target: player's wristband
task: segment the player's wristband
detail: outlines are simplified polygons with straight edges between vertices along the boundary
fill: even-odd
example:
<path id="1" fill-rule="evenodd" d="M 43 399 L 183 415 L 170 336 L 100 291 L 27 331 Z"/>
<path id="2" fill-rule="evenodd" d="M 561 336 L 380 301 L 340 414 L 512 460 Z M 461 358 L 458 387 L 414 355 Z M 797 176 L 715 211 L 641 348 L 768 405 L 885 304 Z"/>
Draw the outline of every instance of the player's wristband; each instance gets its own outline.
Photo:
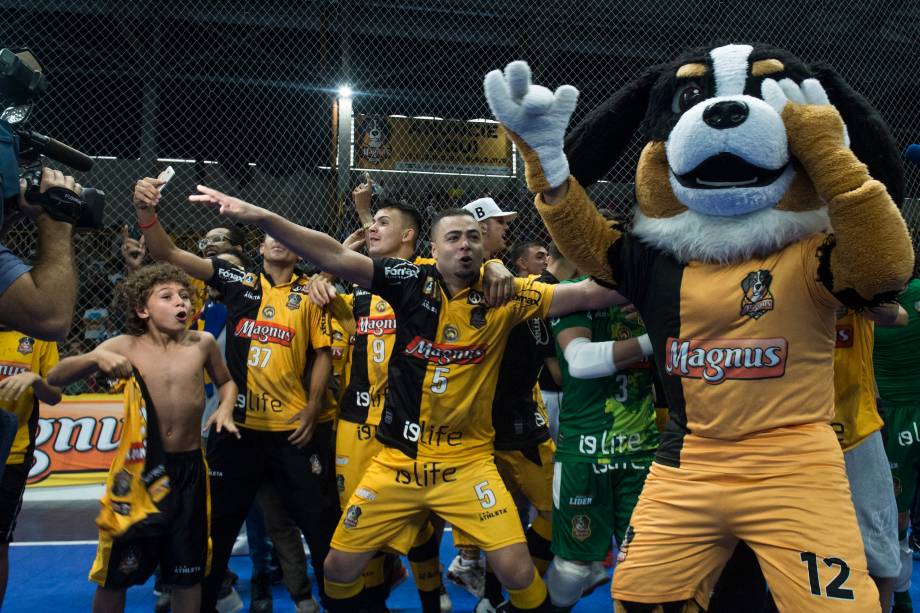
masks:
<path id="1" fill-rule="evenodd" d="M 653 353 L 653 348 L 650 340 L 647 333 L 637 337 L 639 344 L 644 356 L 647 357 L 651 356 Z"/>
<path id="2" fill-rule="evenodd" d="M 151 228 L 158 222 L 158 218 L 155 214 L 151 221 L 145 224 L 138 220 L 137 225 L 142 230 Z"/>

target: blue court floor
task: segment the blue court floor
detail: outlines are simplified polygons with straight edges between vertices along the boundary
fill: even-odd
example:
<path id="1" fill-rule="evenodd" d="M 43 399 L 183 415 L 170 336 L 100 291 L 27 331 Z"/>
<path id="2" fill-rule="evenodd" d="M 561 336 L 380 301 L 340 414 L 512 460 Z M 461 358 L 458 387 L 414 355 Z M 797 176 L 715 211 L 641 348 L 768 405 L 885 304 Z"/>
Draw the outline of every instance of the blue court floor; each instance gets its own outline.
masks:
<path id="1" fill-rule="evenodd" d="M 17 541 L 10 547 L 10 575 L 3 613 L 37 613 L 67 611 L 90 611 L 95 586 L 86 579 L 95 553 L 95 527 L 92 520 L 98 507 L 95 501 L 81 503 L 25 503 L 15 535 Z M 412 578 L 397 587 L 388 603 L 393 612 L 420 612 L 420 607 Z M 152 593 L 153 578 L 146 585 L 128 590 L 127 611 L 148 613 L 153 611 L 154 597 Z M 601 586 L 591 595 L 581 600 L 574 609 L 575 613 L 589 613 L 611 610 L 609 586 Z M 250 561 L 248 556 L 231 557 L 231 568 L 240 578 L 237 588 L 245 604 L 244 611 L 248 610 L 249 594 Z M 472 611 L 476 600 L 465 591 L 448 581 L 447 588 L 453 602 L 453 611 L 459 613 Z M 282 585 L 273 586 L 275 612 L 294 612 L 294 606 Z M 455 554 L 451 531 L 445 531 L 441 549 L 441 560 L 446 568 Z M 912 597 L 920 606 L 920 562 L 914 562 Z"/>

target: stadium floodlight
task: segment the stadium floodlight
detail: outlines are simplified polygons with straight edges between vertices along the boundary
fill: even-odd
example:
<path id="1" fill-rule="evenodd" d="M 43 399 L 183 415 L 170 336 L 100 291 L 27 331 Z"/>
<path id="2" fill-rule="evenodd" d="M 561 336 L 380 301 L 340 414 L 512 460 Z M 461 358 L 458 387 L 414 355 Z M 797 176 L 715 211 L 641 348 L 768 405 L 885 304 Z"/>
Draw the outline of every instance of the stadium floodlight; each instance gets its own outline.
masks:
<path id="1" fill-rule="evenodd" d="M 341 98 L 351 98 L 353 95 L 353 88 L 349 85 L 340 85 L 338 88 L 338 96 Z"/>

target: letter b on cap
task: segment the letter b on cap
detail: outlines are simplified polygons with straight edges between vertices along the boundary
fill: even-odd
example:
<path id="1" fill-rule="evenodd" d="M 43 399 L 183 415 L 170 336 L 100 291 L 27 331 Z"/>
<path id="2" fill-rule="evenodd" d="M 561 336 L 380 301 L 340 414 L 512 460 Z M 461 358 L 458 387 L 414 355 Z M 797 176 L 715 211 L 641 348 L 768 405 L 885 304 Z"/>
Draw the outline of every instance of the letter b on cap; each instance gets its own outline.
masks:
<path id="1" fill-rule="evenodd" d="M 478 206 L 475 209 L 476 216 L 478 220 L 484 219 L 486 215 L 484 210 L 482 207 Z"/>

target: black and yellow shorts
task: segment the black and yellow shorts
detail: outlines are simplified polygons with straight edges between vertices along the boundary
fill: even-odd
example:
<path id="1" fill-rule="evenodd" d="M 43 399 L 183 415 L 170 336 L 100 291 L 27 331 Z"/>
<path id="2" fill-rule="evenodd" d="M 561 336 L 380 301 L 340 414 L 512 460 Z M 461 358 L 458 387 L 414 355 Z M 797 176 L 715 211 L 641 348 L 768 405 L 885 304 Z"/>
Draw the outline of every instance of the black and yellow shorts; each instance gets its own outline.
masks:
<path id="1" fill-rule="evenodd" d="M 412 460 L 399 451 L 384 447 L 375 457 L 348 502 L 332 540 L 333 549 L 348 552 L 364 552 L 381 550 L 386 547 L 404 554 L 408 551 L 432 512 L 470 536 L 476 546 L 486 551 L 493 551 L 512 544 L 526 542 L 516 507 L 499 474 L 491 455 L 478 455 L 459 461 Z"/>
<path id="2" fill-rule="evenodd" d="M 185 452 L 166 454 L 166 469 L 170 479 L 170 493 L 158 504 L 164 520 L 153 533 L 137 537 L 127 536 L 113 538 L 106 533 L 100 532 L 99 543 L 89 579 L 105 588 L 118 590 L 145 583 L 159 563 L 163 580 L 166 585 L 184 587 L 193 586 L 201 582 L 207 570 L 210 546 L 209 525 L 208 472 L 201 449 Z"/>

